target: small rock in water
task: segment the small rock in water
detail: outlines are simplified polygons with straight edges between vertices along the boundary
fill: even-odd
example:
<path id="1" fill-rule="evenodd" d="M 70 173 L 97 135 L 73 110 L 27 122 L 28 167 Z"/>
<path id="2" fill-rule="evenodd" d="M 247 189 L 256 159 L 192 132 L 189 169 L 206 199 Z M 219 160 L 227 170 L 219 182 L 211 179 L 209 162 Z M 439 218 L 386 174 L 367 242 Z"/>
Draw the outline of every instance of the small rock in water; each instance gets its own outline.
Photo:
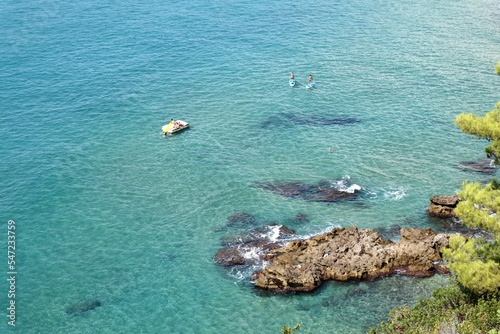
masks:
<path id="1" fill-rule="evenodd" d="M 444 196 L 434 196 L 429 199 L 430 203 L 427 211 L 430 215 L 442 218 L 450 218 L 456 216 L 453 210 L 455 209 L 459 201 L 458 195 L 446 195 Z"/>

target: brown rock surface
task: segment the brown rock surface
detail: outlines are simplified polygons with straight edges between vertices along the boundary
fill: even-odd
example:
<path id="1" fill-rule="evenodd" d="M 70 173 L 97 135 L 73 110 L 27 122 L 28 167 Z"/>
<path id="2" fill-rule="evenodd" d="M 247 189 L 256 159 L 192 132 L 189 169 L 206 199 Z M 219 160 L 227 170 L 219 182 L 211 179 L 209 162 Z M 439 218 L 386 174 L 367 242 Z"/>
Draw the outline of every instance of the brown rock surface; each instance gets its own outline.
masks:
<path id="1" fill-rule="evenodd" d="M 299 291 L 309 291 L 315 289 L 325 280 L 337 280 L 344 281 L 352 279 L 370 279 L 395 273 L 418 276 L 428 276 L 435 273 L 435 264 L 441 260 L 440 248 L 448 245 L 449 235 L 441 234 L 437 235 L 430 229 L 425 230 L 405 228 L 401 229 L 401 239 L 395 243 L 389 240 L 382 239 L 379 234 L 371 230 L 354 227 L 349 228 L 335 228 L 330 232 L 305 240 L 296 240 L 291 242 L 285 247 L 270 250 L 266 257 L 272 262 L 261 271 L 255 273 L 257 287 L 278 292 Z"/>
<path id="2" fill-rule="evenodd" d="M 446 196 L 434 196 L 430 198 L 430 204 L 427 211 L 430 215 L 436 216 L 442 218 L 446 218 L 457 217 L 453 211 L 457 205 L 459 201 L 458 195 L 448 195 Z"/>

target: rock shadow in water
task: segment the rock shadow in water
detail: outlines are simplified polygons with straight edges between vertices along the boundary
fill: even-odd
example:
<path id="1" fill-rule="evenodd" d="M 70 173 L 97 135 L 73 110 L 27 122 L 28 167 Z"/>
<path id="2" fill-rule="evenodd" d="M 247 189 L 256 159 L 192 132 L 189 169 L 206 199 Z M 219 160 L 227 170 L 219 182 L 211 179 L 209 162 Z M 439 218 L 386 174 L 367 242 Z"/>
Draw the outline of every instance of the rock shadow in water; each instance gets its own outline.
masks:
<path id="1" fill-rule="evenodd" d="M 71 316 L 75 316 L 82 315 L 97 308 L 102 306 L 102 303 L 98 300 L 85 300 L 85 301 L 75 304 L 71 306 L 66 309 L 66 314 L 70 315 Z"/>
<path id="2" fill-rule="evenodd" d="M 263 122 L 262 127 L 265 128 L 269 128 L 282 127 L 290 125 L 296 125 L 321 126 L 344 126 L 357 124 L 361 122 L 359 119 L 351 117 L 337 117 L 315 116 L 304 115 L 289 113 L 284 113 L 270 116 L 267 120 Z"/>

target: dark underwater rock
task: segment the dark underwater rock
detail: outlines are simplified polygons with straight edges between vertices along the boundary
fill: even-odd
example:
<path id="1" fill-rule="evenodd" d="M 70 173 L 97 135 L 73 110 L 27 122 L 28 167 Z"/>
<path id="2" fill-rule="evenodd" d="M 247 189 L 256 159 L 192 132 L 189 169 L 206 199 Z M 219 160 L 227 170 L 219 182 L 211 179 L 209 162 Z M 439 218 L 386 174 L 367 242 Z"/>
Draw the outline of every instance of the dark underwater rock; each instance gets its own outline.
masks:
<path id="1" fill-rule="evenodd" d="M 247 265 L 253 265 L 261 263 L 265 258 L 267 253 L 273 249 L 284 246 L 287 240 L 295 235 L 295 231 L 283 225 L 276 224 L 259 227 L 250 231 L 245 235 L 240 235 L 225 237 L 221 240 L 227 246 L 218 250 L 214 257 L 215 262 L 222 266 Z"/>
<path id="2" fill-rule="evenodd" d="M 266 241 L 267 240 L 262 240 L 258 241 L 255 241 L 243 244 L 237 244 L 222 248 L 215 254 L 214 261 L 218 264 L 225 267 L 239 265 L 252 265 L 259 264 L 263 259 L 265 254 L 273 249 L 275 249 L 283 246 L 283 243 Z"/>
<path id="3" fill-rule="evenodd" d="M 358 197 L 359 190 L 362 188 L 355 184 L 348 187 L 345 184 L 345 180 L 327 180 L 314 184 L 309 184 L 298 181 L 278 181 L 258 183 L 254 184 L 255 187 L 269 191 L 284 197 L 300 199 L 309 201 L 322 202 L 334 202 L 342 200 L 352 199 Z"/>
<path id="4" fill-rule="evenodd" d="M 463 161 L 459 163 L 458 167 L 462 169 L 476 172 L 488 174 L 492 174 L 496 172 L 496 165 L 493 164 L 493 160 L 489 159 L 482 159 L 484 160 L 476 161 Z"/>
<path id="5" fill-rule="evenodd" d="M 312 126 L 340 126 L 353 125 L 361 122 L 359 119 L 351 117 L 332 117 L 312 115 L 303 115 L 292 113 L 281 113 L 283 114 L 274 115 L 270 116 L 262 125 L 263 128 L 270 128 L 281 127 L 289 125 Z"/>
<path id="6" fill-rule="evenodd" d="M 243 226 L 252 225 L 256 223 L 255 217 L 251 214 L 243 212 L 239 212 L 229 216 L 226 225 L 229 226 Z"/>
<path id="7" fill-rule="evenodd" d="M 298 213 L 293 219 L 292 221 L 295 223 L 309 223 L 310 221 L 309 217 L 305 214 L 301 213 Z"/>
<path id="8" fill-rule="evenodd" d="M 228 247 L 222 248 L 215 254 L 214 259 L 215 262 L 222 266 L 244 265 L 246 263 L 239 247 L 239 245 L 233 245 Z"/>
<path id="9" fill-rule="evenodd" d="M 237 244 L 244 244 L 257 241 L 266 241 L 277 240 L 287 238 L 295 235 L 295 231 L 283 225 L 275 224 L 258 227 L 249 231 L 231 235 L 222 237 L 221 240 L 221 244 L 229 246 Z"/>
<path id="10" fill-rule="evenodd" d="M 66 314 L 74 316 L 81 315 L 102 306 L 102 303 L 98 300 L 88 300 L 81 302 L 71 306 L 66 309 Z"/>
<path id="11" fill-rule="evenodd" d="M 360 123 L 360 120 L 351 117 L 343 118 L 331 118 L 319 116 L 314 117 L 294 117 L 292 120 L 293 123 L 299 125 L 324 125 L 328 126 L 335 125 L 342 126 L 355 124 Z"/>

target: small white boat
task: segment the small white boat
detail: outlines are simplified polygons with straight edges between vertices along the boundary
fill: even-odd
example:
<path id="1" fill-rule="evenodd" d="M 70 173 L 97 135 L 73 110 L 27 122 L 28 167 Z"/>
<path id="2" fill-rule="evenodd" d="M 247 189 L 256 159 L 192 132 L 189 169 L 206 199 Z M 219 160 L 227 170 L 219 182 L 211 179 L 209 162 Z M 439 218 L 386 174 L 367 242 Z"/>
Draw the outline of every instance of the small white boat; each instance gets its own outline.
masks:
<path id="1" fill-rule="evenodd" d="M 165 135 L 169 135 L 180 131 L 185 129 L 189 127 L 189 123 L 181 120 L 175 120 L 177 121 L 172 121 L 162 127 L 162 131 L 163 131 Z"/>

